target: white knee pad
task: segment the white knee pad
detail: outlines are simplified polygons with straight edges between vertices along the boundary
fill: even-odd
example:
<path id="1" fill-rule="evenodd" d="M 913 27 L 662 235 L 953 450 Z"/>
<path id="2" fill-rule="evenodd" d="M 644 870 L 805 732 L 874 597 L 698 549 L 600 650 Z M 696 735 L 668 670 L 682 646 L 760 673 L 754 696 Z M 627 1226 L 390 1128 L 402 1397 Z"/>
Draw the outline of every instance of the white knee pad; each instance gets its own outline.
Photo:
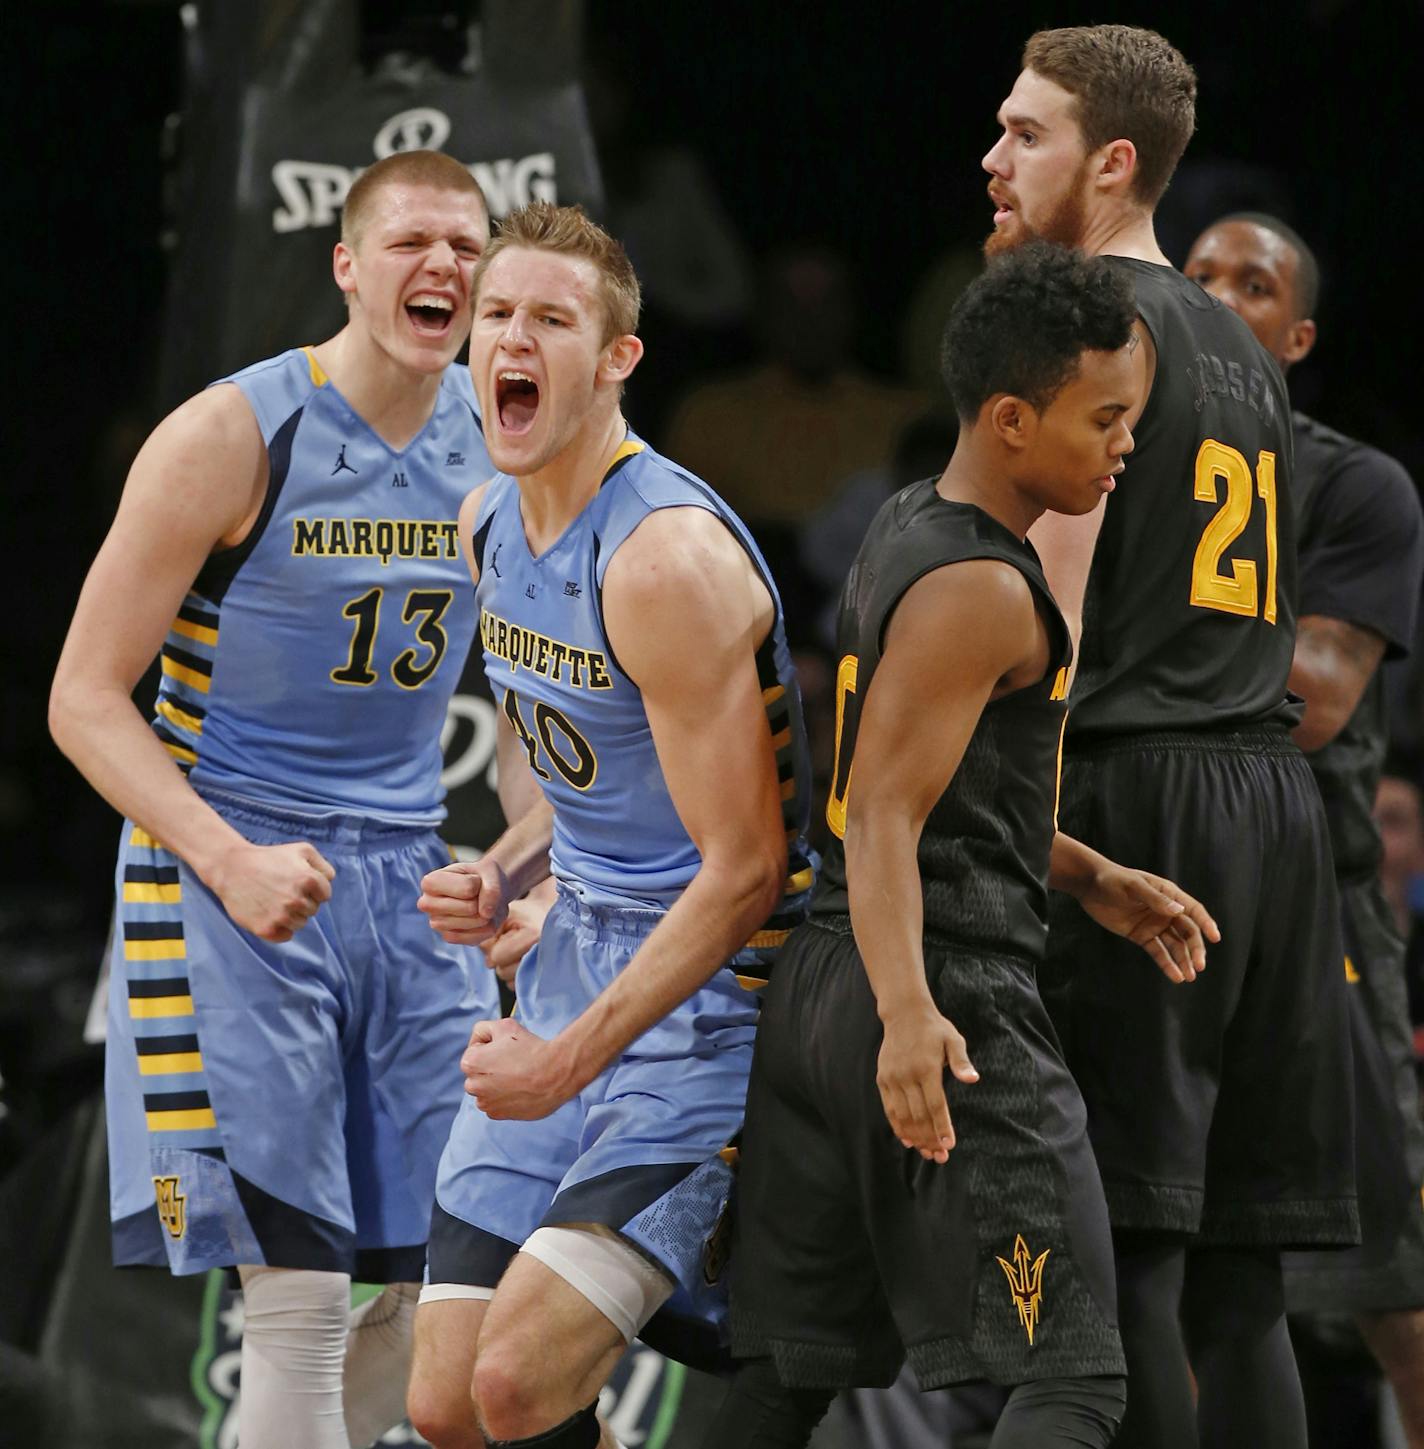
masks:
<path id="1" fill-rule="evenodd" d="M 597 1223 L 538 1228 L 525 1242 L 520 1251 L 542 1262 L 585 1297 L 614 1324 L 626 1342 L 631 1340 L 674 1291 L 675 1282 L 667 1273 L 612 1229 Z"/>

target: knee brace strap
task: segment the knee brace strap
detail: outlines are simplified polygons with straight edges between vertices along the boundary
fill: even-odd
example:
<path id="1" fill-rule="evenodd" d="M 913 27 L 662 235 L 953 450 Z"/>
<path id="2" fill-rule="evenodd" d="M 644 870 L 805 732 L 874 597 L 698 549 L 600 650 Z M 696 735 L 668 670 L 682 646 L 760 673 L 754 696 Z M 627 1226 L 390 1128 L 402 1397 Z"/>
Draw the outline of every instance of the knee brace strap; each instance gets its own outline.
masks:
<path id="1" fill-rule="evenodd" d="M 596 1401 L 544 1433 L 511 1440 L 486 1439 L 487 1449 L 597 1449 L 600 1433 L 596 1412 Z"/>

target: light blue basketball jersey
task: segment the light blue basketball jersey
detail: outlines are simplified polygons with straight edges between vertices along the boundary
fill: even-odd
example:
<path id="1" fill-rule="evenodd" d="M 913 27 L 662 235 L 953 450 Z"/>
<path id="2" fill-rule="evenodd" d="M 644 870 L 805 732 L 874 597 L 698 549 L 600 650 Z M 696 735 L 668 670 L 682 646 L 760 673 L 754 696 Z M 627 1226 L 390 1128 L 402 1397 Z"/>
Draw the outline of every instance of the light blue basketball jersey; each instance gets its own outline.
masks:
<path id="1" fill-rule="evenodd" d="M 554 809 L 553 874 L 587 904 L 631 908 L 667 908 L 700 867 L 700 855 L 678 816 L 661 772 L 640 692 L 619 666 L 604 632 L 601 595 L 607 564 L 644 517 L 661 508 L 695 506 L 716 514 L 745 548 L 775 601 L 774 625 L 756 658 L 777 758 L 789 855 L 789 877 L 784 905 L 749 945 L 773 949 L 803 912 L 813 861 L 804 837 L 809 808 L 809 765 L 800 699 L 786 642 L 780 601 L 766 565 L 745 527 L 708 487 L 630 434 L 608 469 L 599 491 L 557 542 L 536 559 L 530 553 L 521 517 L 517 481 L 501 473 L 490 482 L 474 523 L 474 552 L 479 574 L 476 595 L 485 665 L 494 696 L 528 752 L 529 763 Z"/>
<path id="2" fill-rule="evenodd" d="M 393 450 L 358 416 L 326 377 L 310 349 L 294 349 L 221 380 L 239 387 L 256 416 L 270 458 L 267 497 L 251 533 L 239 547 L 209 557 L 161 649 L 162 678 L 153 726 L 195 786 L 306 812 L 330 809 L 403 824 L 434 823 L 443 817 L 439 734 L 473 636 L 468 570 L 458 542 L 456 519 L 463 497 L 491 472 L 467 369 L 452 365 L 442 379 L 435 410 L 421 433 L 402 451 Z"/>

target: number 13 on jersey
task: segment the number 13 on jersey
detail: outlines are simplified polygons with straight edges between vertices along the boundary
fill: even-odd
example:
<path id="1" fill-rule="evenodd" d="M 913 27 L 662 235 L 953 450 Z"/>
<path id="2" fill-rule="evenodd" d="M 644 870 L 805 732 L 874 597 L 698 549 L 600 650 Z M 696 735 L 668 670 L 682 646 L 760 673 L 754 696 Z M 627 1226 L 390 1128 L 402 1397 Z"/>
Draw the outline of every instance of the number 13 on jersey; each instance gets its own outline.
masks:
<path id="1" fill-rule="evenodd" d="M 1194 495 L 1198 501 L 1221 504 L 1202 534 L 1193 560 L 1190 605 L 1255 618 L 1258 613 L 1258 567 L 1254 561 L 1236 558 L 1226 559 L 1223 573 L 1223 555 L 1247 527 L 1257 493 L 1265 503 L 1266 567 L 1265 600 L 1259 612 L 1268 624 L 1277 623 L 1277 501 L 1275 477 L 1276 454 L 1260 450 L 1254 480 L 1247 460 L 1236 448 L 1209 438 L 1200 447 L 1195 464 Z M 1226 489 L 1224 501 L 1219 496 L 1222 481 Z"/>

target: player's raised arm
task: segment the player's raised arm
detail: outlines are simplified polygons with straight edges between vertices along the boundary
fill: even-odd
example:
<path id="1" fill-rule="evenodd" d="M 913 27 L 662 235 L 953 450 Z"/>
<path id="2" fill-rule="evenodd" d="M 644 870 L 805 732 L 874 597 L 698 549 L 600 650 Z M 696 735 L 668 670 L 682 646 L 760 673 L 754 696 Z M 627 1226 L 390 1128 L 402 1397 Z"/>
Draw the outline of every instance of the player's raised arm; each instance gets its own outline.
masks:
<path id="1" fill-rule="evenodd" d="M 114 523 L 86 579 L 57 669 L 50 701 L 50 726 L 56 742 L 108 802 L 181 857 L 216 891 L 237 923 L 268 939 L 285 940 L 328 898 L 332 869 L 310 844 L 254 847 L 199 797 L 133 703 L 130 693 L 158 651 L 195 577 L 213 551 L 240 542 L 258 512 L 267 480 L 267 455 L 252 411 L 236 387 L 217 387 L 185 402 L 152 433 L 133 464 Z"/>

